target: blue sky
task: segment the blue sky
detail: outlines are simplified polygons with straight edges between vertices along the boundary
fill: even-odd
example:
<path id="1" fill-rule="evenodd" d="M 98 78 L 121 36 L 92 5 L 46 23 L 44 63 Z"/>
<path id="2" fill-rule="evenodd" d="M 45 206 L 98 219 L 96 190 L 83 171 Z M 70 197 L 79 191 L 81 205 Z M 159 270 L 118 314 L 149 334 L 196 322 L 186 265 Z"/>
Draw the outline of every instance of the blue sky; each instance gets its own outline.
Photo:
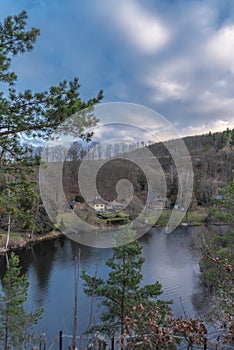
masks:
<path id="1" fill-rule="evenodd" d="M 92 0 L 1 0 L 1 21 L 5 16 L 16 14 L 25 8 L 28 12 L 30 25 L 40 28 L 41 34 L 33 51 L 18 57 L 14 62 L 14 68 L 18 74 L 20 89 L 29 88 L 35 90 L 43 90 L 60 81 L 78 76 L 81 86 L 81 96 L 85 99 L 92 97 L 102 88 L 105 96 L 103 102 L 127 102 L 136 103 L 153 109 L 161 114 L 183 135 L 192 135 L 234 127 L 234 0 L 228 0 Z"/>

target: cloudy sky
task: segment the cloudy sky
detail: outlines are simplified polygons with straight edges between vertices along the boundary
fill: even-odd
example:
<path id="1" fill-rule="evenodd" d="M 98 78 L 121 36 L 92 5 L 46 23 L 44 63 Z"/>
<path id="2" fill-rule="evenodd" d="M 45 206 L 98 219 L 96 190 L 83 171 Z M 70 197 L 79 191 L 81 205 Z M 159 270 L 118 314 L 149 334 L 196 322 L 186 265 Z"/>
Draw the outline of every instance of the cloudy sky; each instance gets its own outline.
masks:
<path id="1" fill-rule="evenodd" d="M 92 97 L 102 88 L 105 96 L 103 102 L 131 102 L 151 108 L 161 114 L 183 135 L 193 135 L 210 131 L 224 130 L 228 127 L 234 127 L 234 0 L 97 0 L 1 0 L 1 21 L 8 15 L 13 15 L 25 8 L 29 13 L 29 25 L 40 28 L 41 34 L 33 51 L 17 58 L 13 63 L 19 78 L 19 89 L 30 88 L 34 90 L 43 90 L 64 79 L 71 79 L 75 76 L 79 76 L 81 96 L 85 99 Z"/>

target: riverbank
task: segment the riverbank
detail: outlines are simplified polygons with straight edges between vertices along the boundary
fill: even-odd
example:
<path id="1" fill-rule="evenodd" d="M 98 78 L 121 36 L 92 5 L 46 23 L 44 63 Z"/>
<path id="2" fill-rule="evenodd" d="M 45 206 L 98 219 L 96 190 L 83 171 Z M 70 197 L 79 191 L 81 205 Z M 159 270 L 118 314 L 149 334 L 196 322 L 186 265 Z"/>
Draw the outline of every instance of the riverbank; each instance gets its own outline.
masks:
<path id="1" fill-rule="evenodd" d="M 51 240 L 64 235 L 61 231 L 54 230 L 44 234 L 36 234 L 36 233 L 32 235 L 28 233 L 11 232 L 8 247 L 6 250 L 5 246 L 8 235 L 4 232 L 0 232 L 0 254 L 4 254 L 7 252 L 14 250 L 25 248 L 35 243 L 42 241 Z M 214 222 L 213 220 L 208 223 L 207 220 L 208 216 L 208 212 L 206 208 L 201 208 L 188 212 L 187 220 L 183 220 L 180 225 L 183 226 L 206 226 L 207 224 L 216 225 L 222 225 L 222 223 Z M 154 215 L 147 217 L 147 224 L 150 227 L 165 227 L 167 224 L 170 216 L 173 210 L 168 209 L 162 211 L 156 223 Z"/>
<path id="2" fill-rule="evenodd" d="M 56 230 L 54 230 L 44 234 L 34 234 L 32 235 L 28 233 L 24 233 L 14 232 L 10 234 L 10 237 L 8 246 L 6 249 L 5 246 L 7 237 L 7 233 L 0 233 L 0 254 L 4 254 L 7 252 L 14 250 L 22 249 L 35 243 L 42 241 L 51 240 L 59 237 L 65 235 L 61 232 Z"/>
<path id="3" fill-rule="evenodd" d="M 192 210 L 190 210 L 187 214 L 183 211 L 177 210 L 177 214 L 181 215 L 184 219 L 180 222 L 182 226 L 197 226 L 206 225 L 208 222 L 208 218 L 209 214 L 207 208 L 201 207 L 197 207 L 196 209 Z M 167 226 L 170 216 L 172 215 L 173 209 L 165 209 L 167 210 L 162 210 L 158 219 L 156 223 L 155 222 L 155 212 L 152 210 L 147 212 L 147 220 L 150 225 L 157 227 L 163 227 Z"/>

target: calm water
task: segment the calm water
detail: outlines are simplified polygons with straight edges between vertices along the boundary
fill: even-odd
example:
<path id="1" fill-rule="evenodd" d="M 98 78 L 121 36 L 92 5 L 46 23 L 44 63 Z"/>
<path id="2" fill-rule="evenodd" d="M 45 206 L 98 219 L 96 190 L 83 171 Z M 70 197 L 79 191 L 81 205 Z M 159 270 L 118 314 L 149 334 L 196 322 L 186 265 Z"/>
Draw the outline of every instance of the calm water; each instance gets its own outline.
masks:
<path id="1" fill-rule="evenodd" d="M 73 299 L 74 277 L 74 259 L 81 247 L 81 266 L 86 267 L 89 272 L 94 275 L 97 269 L 97 275 L 104 277 L 109 273 L 105 263 L 106 259 L 112 255 L 111 249 L 99 249 L 82 246 L 68 239 L 61 238 L 51 241 L 42 242 L 29 249 L 19 252 L 21 262 L 23 270 L 27 274 L 30 284 L 27 308 L 30 310 L 38 306 L 44 306 L 44 315 L 38 326 L 40 332 L 47 331 L 47 344 L 52 347 L 57 346 L 57 341 L 59 330 L 68 335 L 72 333 Z M 205 311 L 204 292 L 199 282 L 199 272 L 198 257 L 193 248 L 193 239 L 201 228 L 184 227 L 178 229 L 169 235 L 165 234 L 163 229 L 154 228 L 140 240 L 144 247 L 143 253 L 146 259 L 143 269 L 144 278 L 143 283 L 153 283 L 158 280 L 163 285 L 163 298 L 174 301 L 172 308 L 175 314 L 191 316 L 202 315 Z M 82 290 L 82 281 L 80 281 L 79 290 L 78 321 L 80 334 L 87 328 L 90 312 L 90 299 L 85 296 Z M 5 257 L 0 257 L 0 279 L 4 275 Z"/>

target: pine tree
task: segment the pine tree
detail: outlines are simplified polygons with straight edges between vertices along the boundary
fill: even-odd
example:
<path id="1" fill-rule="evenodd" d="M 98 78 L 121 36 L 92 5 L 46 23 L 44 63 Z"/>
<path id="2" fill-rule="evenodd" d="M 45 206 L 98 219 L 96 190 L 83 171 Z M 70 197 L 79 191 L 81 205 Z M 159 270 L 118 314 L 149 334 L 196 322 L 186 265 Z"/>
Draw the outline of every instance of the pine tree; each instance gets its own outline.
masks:
<path id="1" fill-rule="evenodd" d="M 16 168 L 12 169 L 12 171 L 4 174 L 2 186 L 2 192 L 0 189 L 0 206 L 2 209 L 2 216 L 5 217 L 5 223 L 3 218 L 1 224 L 2 228 L 7 230 L 6 249 L 8 246 L 11 231 L 16 228 L 26 231 L 31 230 L 34 224 L 35 220 L 35 212 L 36 204 L 38 200 L 38 196 L 34 188 L 35 184 L 35 180 L 30 177 L 30 171 L 31 169 L 27 169 L 28 175 L 24 168 L 20 166 Z"/>
<path id="2" fill-rule="evenodd" d="M 220 198 L 215 204 L 211 210 L 211 214 L 230 227 L 224 234 L 217 234 L 210 240 L 205 241 L 202 247 L 202 254 L 201 264 L 203 272 L 202 277 L 205 282 L 213 287 L 213 289 L 216 294 L 218 302 L 215 303 L 215 308 L 213 311 L 213 315 L 217 310 L 217 317 L 221 318 L 224 316 L 233 316 L 234 298 L 234 291 L 233 287 L 234 283 L 234 205 L 233 207 L 234 199 L 234 177 L 231 182 L 227 187 L 220 190 Z"/>
<path id="3" fill-rule="evenodd" d="M 14 206 L 19 207 L 22 205 L 22 197 L 18 198 L 19 183 L 23 184 L 21 188 L 24 192 L 25 198 L 32 198 L 36 197 L 32 193 L 33 186 L 26 187 L 24 184 L 26 179 L 25 174 L 28 174 L 33 165 L 38 164 L 40 157 L 34 155 L 32 146 L 29 143 L 25 144 L 22 140 L 27 139 L 31 142 L 33 140 L 47 139 L 53 132 L 57 128 L 69 117 L 74 116 L 73 120 L 76 126 L 66 126 L 66 132 L 75 134 L 77 138 L 81 138 L 89 141 L 93 134 L 85 131 L 94 125 L 97 121 L 92 112 L 92 107 L 97 103 L 101 101 L 103 94 L 101 89 L 96 97 L 92 98 L 87 101 L 83 101 L 80 97 L 79 90 L 80 86 L 77 76 L 70 82 L 65 80 L 61 82 L 56 86 L 52 86 L 46 91 L 32 92 L 29 88 L 20 93 L 17 88 L 17 74 L 11 70 L 12 58 L 24 53 L 32 50 L 40 33 L 39 29 L 36 28 L 26 29 L 28 16 L 26 11 L 22 11 L 18 15 L 12 16 L 8 16 L 0 25 L 0 83 L 5 86 L 4 90 L 0 93 L 0 181 L 1 179 L 0 193 L 1 201 L 0 208 L 6 208 L 4 204 L 9 203 L 8 208 L 2 215 L 6 217 L 10 228 L 12 215 L 13 209 L 10 209 L 10 203 L 14 202 Z M 19 226 L 25 226 L 25 220 L 19 220 Z M 18 172 L 15 187 L 13 184 L 16 172 Z M 81 113 L 85 108 L 89 108 L 89 113 Z M 28 216 L 28 222 L 32 220 L 32 216 Z M 22 179 L 19 180 L 20 172 L 22 172 Z"/>
<path id="4" fill-rule="evenodd" d="M 115 245 L 113 249 L 113 256 L 105 262 L 110 271 L 107 280 L 91 276 L 84 270 L 81 277 L 84 279 L 84 291 L 88 296 L 97 298 L 101 300 L 101 304 L 104 308 L 101 317 L 102 324 L 94 328 L 99 330 L 109 335 L 117 333 L 122 335 L 125 330 L 125 319 L 132 310 L 133 307 L 139 304 L 155 307 L 159 307 L 162 320 L 169 308 L 169 302 L 156 299 L 162 292 L 161 285 L 157 282 L 153 284 L 142 286 L 141 282 L 143 278 L 141 271 L 145 260 L 142 256 L 142 246 L 137 240 L 132 241 L 135 235 L 135 231 L 131 230 L 118 232 L 118 237 L 115 241 Z"/>
<path id="5" fill-rule="evenodd" d="M 27 15 L 26 11 L 23 11 L 15 16 L 8 16 L 0 26 L 0 82 L 8 84 L 8 94 L 0 92 L 0 123 L 1 127 L 0 132 L 0 160 L 7 155 L 16 160 L 22 159 L 24 155 L 28 157 L 28 146 L 21 143 L 20 135 L 31 137 L 44 137 L 50 135 L 53 130 L 69 117 L 75 113 L 80 111 L 97 103 L 102 99 L 102 90 L 98 93 L 97 97 L 91 99 L 86 102 L 81 100 L 78 90 L 80 86 L 77 78 L 70 82 L 64 81 L 55 86 L 51 86 L 48 91 L 37 92 L 35 93 L 28 89 L 23 92 L 16 92 L 17 74 L 10 71 L 12 56 L 16 56 L 25 52 L 32 50 L 38 36 L 40 34 L 39 29 L 33 28 L 27 31 L 26 28 Z M 80 136 L 85 138 L 91 136 L 83 133 L 86 127 L 90 127 L 97 121 L 92 114 L 78 116 L 80 123 L 77 123 L 77 129 L 79 125 Z"/>
<path id="6" fill-rule="evenodd" d="M 29 283 L 25 275 L 21 274 L 21 269 L 19 265 L 19 258 L 12 252 L 7 267 L 6 273 L 3 279 L 2 295 L 0 297 L 0 342 L 1 346 L 4 350 L 8 350 L 9 348 L 22 349 L 33 340 L 33 326 L 38 322 L 42 315 L 42 309 L 39 309 L 34 312 L 28 313 L 25 311 L 24 304 L 27 299 L 27 294 Z"/>

